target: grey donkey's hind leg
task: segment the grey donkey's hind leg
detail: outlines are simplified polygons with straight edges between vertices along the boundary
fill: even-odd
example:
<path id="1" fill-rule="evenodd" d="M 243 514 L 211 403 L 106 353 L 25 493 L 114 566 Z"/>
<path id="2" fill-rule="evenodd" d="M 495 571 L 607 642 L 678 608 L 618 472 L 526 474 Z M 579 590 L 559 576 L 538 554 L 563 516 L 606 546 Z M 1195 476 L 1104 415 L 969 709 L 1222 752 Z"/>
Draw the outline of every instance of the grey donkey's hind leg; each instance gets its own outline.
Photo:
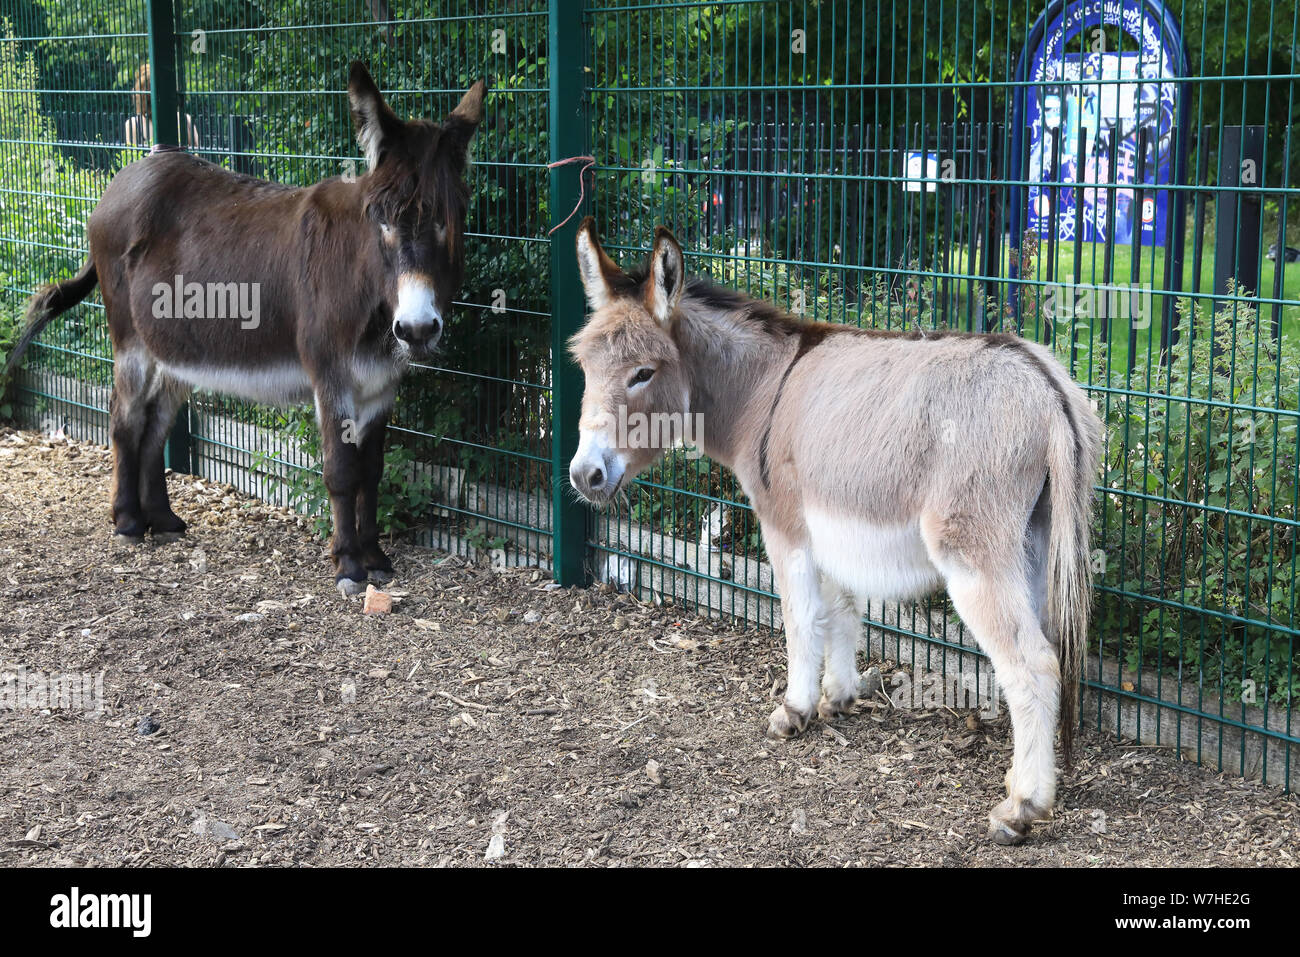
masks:
<path id="1" fill-rule="evenodd" d="M 827 579 L 822 586 L 823 599 L 826 609 L 826 623 L 822 685 L 823 693 L 818 708 L 818 714 L 824 721 L 849 713 L 855 705 L 858 693 L 857 648 L 862 629 L 861 618 L 862 609 L 852 595 Z"/>
<path id="2" fill-rule="evenodd" d="M 1038 617 L 1041 629 L 1050 638 L 1054 633 L 1048 618 L 1047 608 L 1048 576 L 1048 549 L 1051 526 L 1050 493 L 1046 482 L 1030 515 L 1026 536 L 1027 579 L 1031 600 Z"/>
<path id="3" fill-rule="evenodd" d="M 1041 624 L 1042 609 L 1035 594 L 1034 574 L 1029 574 L 1031 552 L 1025 548 L 1025 534 L 1036 535 L 1032 520 L 1016 527 L 987 530 L 977 536 L 937 515 L 922 519 L 922 532 L 930 558 L 943 575 L 955 610 L 988 656 L 1012 721 L 1013 759 L 1005 779 L 1008 795 L 989 814 L 989 838 L 1002 845 L 1022 842 L 1035 822 L 1050 817 L 1055 799 L 1056 773 L 1054 748 L 1061 680 L 1057 655 Z"/>
<path id="4" fill-rule="evenodd" d="M 989 837 L 997 843 L 1012 844 L 1022 842 L 1034 822 L 1049 817 L 1054 804 L 1056 780 L 1054 745 L 1059 703 L 1060 677 L 1056 653 L 1043 633 L 1021 574 L 956 573 L 948 576 L 948 590 L 956 611 L 989 657 L 1012 720 L 1013 760 L 1006 777 L 1008 797 L 990 812 Z"/>

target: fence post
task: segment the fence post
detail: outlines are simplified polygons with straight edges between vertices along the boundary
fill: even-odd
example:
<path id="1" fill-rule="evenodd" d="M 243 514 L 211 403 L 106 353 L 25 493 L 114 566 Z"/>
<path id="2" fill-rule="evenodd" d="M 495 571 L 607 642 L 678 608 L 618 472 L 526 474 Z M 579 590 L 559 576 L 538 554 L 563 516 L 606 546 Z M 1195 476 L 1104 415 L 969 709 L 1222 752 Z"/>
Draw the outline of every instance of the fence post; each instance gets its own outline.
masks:
<path id="1" fill-rule="evenodd" d="M 1218 185 L 1223 188 L 1215 192 L 1215 250 L 1213 295 L 1225 296 L 1228 280 L 1235 280 L 1242 288 L 1235 294 L 1257 296 L 1260 271 L 1260 193 L 1238 191 L 1250 183 L 1244 182 L 1243 167 L 1247 161 L 1253 164 L 1253 183 L 1260 184 L 1263 175 L 1265 128 L 1261 126 L 1223 126 L 1221 130 Z M 1232 305 L 1232 317 L 1235 322 L 1238 306 Z"/>
<path id="2" fill-rule="evenodd" d="M 148 48 L 151 87 L 150 91 L 153 139 L 156 144 L 175 146 L 180 145 L 178 83 L 176 57 L 176 33 L 174 19 L 173 0 L 148 0 L 147 13 Z M 193 473 L 189 421 L 189 406 L 186 402 L 179 409 L 164 450 L 164 465 L 178 472 Z"/>
<path id="3" fill-rule="evenodd" d="M 580 326 L 585 316 L 585 299 L 579 278 L 575 245 L 579 213 L 551 234 L 550 257 L 552 378 L 552 433 L 551 440 L 553 567 L 555 581 L 565 586 L 586 584 L 586 534 L 588 511 L 568 489 L 568 464 L 576 450 L 582 387 L 581 373 L 568 355 L 567 340 Z M 551 163 L 586 153 L 588 131 L 584 71 L 586 36 L 583 14 L 584 0 L 548 0 L 549 156 Z M 582 163 L 551 168 L 549 186 L 551 228 L 556 228 L 579 203 Z"/>

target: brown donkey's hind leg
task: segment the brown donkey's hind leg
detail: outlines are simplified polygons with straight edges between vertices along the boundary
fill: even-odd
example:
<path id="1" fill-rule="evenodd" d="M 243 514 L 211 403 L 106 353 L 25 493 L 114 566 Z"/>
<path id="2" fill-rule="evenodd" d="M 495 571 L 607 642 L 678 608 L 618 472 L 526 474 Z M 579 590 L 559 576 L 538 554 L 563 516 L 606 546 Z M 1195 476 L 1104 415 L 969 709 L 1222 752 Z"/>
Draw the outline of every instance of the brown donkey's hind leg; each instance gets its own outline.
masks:
<path id="1" fill-rule="evenodd" d="M 111 499 L 111 512 L 116 539 L 128 542 L 140 542 L 147 529 L 140 498 L 140 456 L 141 442 L 148 419 L 147 393 L 154 370 L 154 363 L 139 347 L 118 350 L 115 357 L 113 390 L 110 402 L 110 432 L 113 455 L 113 481 Z"/>
<path id="2" fill-rule="evenodd" d="M 147 407 L 147 419 L 141 438 L 139 487 L 140 501 L 145 521 L 155 542 L 162 543 L 178 540 L 184 533 L 187 525 L 171 509 L 165 478 L 164 451 L 177 411 L 189 395 L 189 386 L 158 371 L 153 382 Z"/>

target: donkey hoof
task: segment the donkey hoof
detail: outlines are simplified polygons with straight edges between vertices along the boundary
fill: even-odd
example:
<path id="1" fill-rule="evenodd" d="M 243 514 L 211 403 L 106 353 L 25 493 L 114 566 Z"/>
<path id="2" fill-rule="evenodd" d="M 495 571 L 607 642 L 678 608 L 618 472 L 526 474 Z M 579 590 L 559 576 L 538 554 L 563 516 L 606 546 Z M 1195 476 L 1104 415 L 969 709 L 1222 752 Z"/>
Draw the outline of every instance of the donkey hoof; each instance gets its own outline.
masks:
<path id="1" fill-rule="evenodd" d="M 391 569 L 373 568 L 375 569 L 367 569 L 367 577 L 369 581 L 378 584 L 384 584 L 393 580 L 394 574 Z"/>
<path id="2" fill-rule="evenodd" d="M 1046 818 L 1046 814 L 1038 809 L 1032 802 L 1007 798 L 999 804 L 990 812 L 988 837 L 994 842 L 1001 845 L 1016 845 L 1022 843 L 1027 836 L 1034 821 Z"/>
<path id="3" fill-rule="evenodd" d="M 143 535 L 136 535 L 120 533 L 115 533 L 112 538 L 112 544 L 122 546 L 134 546 L 142 544 L 144 539 Z"/>
<path id="4" fill-rule="evenodd" d="M 824 694 L 819 702 L 817 714 L 820 720 L 828 721 L 852 714 L 856 702 L 856 698 L 847 698 L 836 700 L 831 700 Z"/>
<path id="5" fill-rule="evenodd" d="M 1017 831 L 1009 824 L 1003 821 L 991 820 L 988 835 L 990 840 L 998 845 L 1009 846 L 1019 845 L 1024 842 L 1027 832 Z"/>
<path id="6" fill-rule="evenodd" d="M 366 582 L 344 577 L 336 580 L 336 586 L 344 598 L 355 596 L 361 594 L 366 589 Z"/>
<path id="7" fill-rule="evenodd" d="M 788 739 L 802 732 L 806 727 L 809 720 L 808 716 L 782 703 L 770 716 L 767 737 L 777 740 Z"/>
<path id="8" fill-rule="evenodd" d="M 153 542 L 158 545 L 174 543 L 181 540 L 184 536 L 184 531 L 165 531 L 163 532 L 152 532 L 152 538 Z"/>

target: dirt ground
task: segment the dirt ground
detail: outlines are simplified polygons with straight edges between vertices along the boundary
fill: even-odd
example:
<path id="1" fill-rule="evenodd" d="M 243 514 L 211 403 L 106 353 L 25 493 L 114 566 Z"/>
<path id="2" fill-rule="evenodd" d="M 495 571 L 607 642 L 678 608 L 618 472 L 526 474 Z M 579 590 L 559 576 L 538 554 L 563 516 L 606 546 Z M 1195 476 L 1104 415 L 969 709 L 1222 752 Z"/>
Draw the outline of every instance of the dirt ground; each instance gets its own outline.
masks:
<path id="1" fill-rule="evenodd" d="M 1000 798 L 1011 743 L 1006 717 L 982 724 L 964 712 L 896 709 L 883 699 L 790 743 L 767 743 L 762 734 L 785 675 L 780 636 L 748 632 L 602 589 L 560 590 L 534 570 L 500 570 L 396 544 L 395 610 L 389 616 L 367 616 L 333 589 L 325 548 L 294 515 L 191 477 L 171 476 L 172 502 L 191 527 L 187 541 L 170 545 L 114 546 L 107 517 L 110 459 L 102 449 L 0 429 L 0 670 L 12 689 L 16 672 L 103 672 L 104 708 L 99 715 L 61 710 L 0 710 L 0 865 L 937 865 L 1295 865 L 1300 854 L 1300 804 L 1295 797 L 1181 762 L 1164 750 L 1126 745 L 1086 731 L 1075 769 L 1063 778 L 1055 817 L 1019 848 L 1002 848 L 985 841 L 986 813 Z"/>

